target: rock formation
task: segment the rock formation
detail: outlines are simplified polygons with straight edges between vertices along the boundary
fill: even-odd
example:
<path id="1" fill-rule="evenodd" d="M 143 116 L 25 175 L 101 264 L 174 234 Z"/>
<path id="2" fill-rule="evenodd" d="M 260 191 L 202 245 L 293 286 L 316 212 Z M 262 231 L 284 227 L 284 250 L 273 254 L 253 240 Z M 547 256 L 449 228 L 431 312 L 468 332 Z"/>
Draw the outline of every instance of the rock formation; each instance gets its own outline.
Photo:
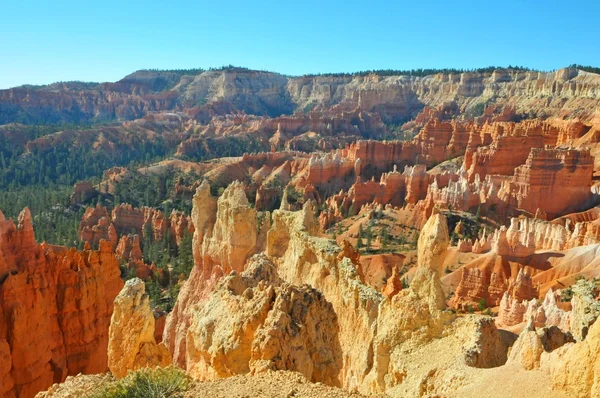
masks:
<path id="1" fill-rule="evenodd" d="M 564 331 L 571 331 L 571 312 L 565 310 L 557 305 L 560 298 L 560 291 L 556 292 L 549 288 L 543 301 L 536 299 L 526 300 L 520 301 L 519 299 L 512 297 L 509 291 L 505 292 L 500 303 L 498 315 L 496 322 L 499 326 L 508 327 L 520 324 L 528 320 L 533 317 L 535 327 L 557 326 Z"/>
<path id="2" fill-rule="evenodd" d="M 401 378 L 385 375 L 395 375 L 401 372 L 399 366 L 401 352 L 418 344 L 422 344 L 440 335 L 443 325 L 451 322 L 453 318 L 451 314 L 440 311 L 447 307 L 440 280 L 444 256 L 449 242 L 448 226 L 445 217 L 438 213 L 430 217 L 420 234 L 418 244 L 418 261 L 417 270 L 409 288 L 401 291 L 391 298 L 382 301 L 379 307 L 379 315 L 377 319 L 377 334 L 374 340 L 374 371 L 371 376 L 377 384 L 379 389 L 390 388 L 401 381 Z"/>
<path id="3" fill-rule="evenodd" d="M 69 199 L 69 203 L 77 205 L 86 203 L 91 200 L 97 197 L 100 193 L 93 186 L 89 181 L 82 181 L 74 185 L 73 193 Z"/>
<path id="4" fill-rule="evenodd" d="M 480 134 L 485 137 L 489 136 L 492 141 L 489 145 L 475 148 L 471 145 L 465 155 L 465 165 L 471 182 L 478 175 L 483 178 L 488 175 L 502 175 L 511 176 L 515 168 L 525 163 L 532 148 L 543 148 L 547 145 L 556 146 L 560 129 L 556 126 L 548 123 L 534 120 L 520 123 L 511 122 L 507 123 L 496 122 L 482 126 Z"/>
<path id="5" fill-rule="evenodd" d="M 585 339 L 590 327 L 600 315 L 600 302 L 596 301 L 597 289 L 593 282 L 582 279 L 572 286 L 573 296 L 572 301 L 571 331 L 574 337 L 577 341 L 581 341 Z"/>
<path id="6" fill-rule="evenodd" d="M 159 210 L 147 207 L 135 208 L 127 204 L 122 204 L 115 207 L 110 215 L 106 208 L 99 205 L 87 208 L 80 223 L 79 234 L 80 239 L 95 246 L 102 239 L 108 240 L 116 247 L 120 238 L 129 234 L 139 235 L 142 240 L 149 239 L 156 241 L 161 241 L 168 229 L 171 233 L 172 245 L 178 245 L 186 232 L 193 232 L 193 228 L 187 216 L 174 210 L 168 218 Z"/>
<path id="7" fill-rule="evenodd" d="M 440 279 L 443 269 L 444 257 L 449 244 L 449 236 L 447 223 L 445 217 L 440 214 L 433 214 L 423 228 L 419 236 L 418 245 L 418 260 L 417 271 L 412 281 L 411 288 L 417 295 L 428 300 L 430 310 L 440 310 L 446 308 L 445 296 L 442 290 Z"/>
<path id="8" fill-rule="evenodd" d="M 0 91 L 0 124 L 14 119 L 68 121 L 120 120 L 122 124 L 67 130 L 29 140 L 0 126 L 0 136 L 31 155 L 59 148 L 86 149 L 90 155 L 123 159 L 121 151 L 149 145 L 175 151 L 191 161 L 173 159 L 146 167 L 144 174 L 170 167 L 202 175 L 202 183 L 177 181 L 175 199 L 193 200 L 192 216 L 118 204 L 110 213 L 101 206 L 86 209 L 78 235 L 86 243 L 84 252 L 35 242 L 31 213 L 23 211 L 17 224 L 0 218 L 0 395 L 29 396 L 70 374 L 111 371 L 119 377 L 138 367 L 168 364 L 170 354 L 159 342 L 163 329 L 150 310 L 142 281 L 130 280 L 112 305 L 120 285 L 118 261 L 127 262 L 141 278 L 150 276 L 139 245 L 171 237 L 172 249 L 193 231 L 194 267 L 164 325 L 164 341 L 176 364 L 202 380 L 275 370 L 299 371 L 306 379 L 356 391 L 403 396 L 472 396 L 461 391 L 486 384 L 485 394 L 499 386 L 521 385 L 525 372 L 537 382 L 552 376 L 555 387 L 575 396 L 597 395 L 597 292 L 590 282 L 574 283 L 572 309 L 558 299 L 557 287 L 567 289 L 578 278 L 600 275 L 600 213 L 593 207 L 600 202 L 600 185 L 592 179 L 598 160 L 600 85 L 599 75 L 569 68 L 547 73 L 507 69 L 490 72 L 440 73 L 427 76 L 337 75 L 292 77 L 237 68 L 219 70 L 179 72 L 139 71 L 114 84 L 59 83 L 44 87 L 22 87 Z M 325 237 L 326 229 L 343 220 L 336 232 L 385 208 L 397 216 L 391 229 L 420 228 L 416 267 L 410 269 L 414 255 L 406 253 L 406 262 L 361 255 L 344 239 L 354 239 L 348 228 L 341 247 Z M 95 196 L 115 194 L 129 171 L 114 166 L 96 188 L 85 182 L 75 185 L 71 203 L 75 208 Z M 477 213 L 476 222 L 497 226 L 496 232 L 471 236 L 457 226 L 458 247 L 449 249 L 448 223 L 438 210 L 447 209 L 452 221 L 470 218 L 465 212 Z M 462 310 L 500 306 L 498 319 L 477 315 L 458 316 L 446 309 L 449 290 L 455 290 L 449 305 Z M 513 330 L 530 321 L 518 339 L 498 326 Z M 388 130 L 386 125 L 413 118 L 400 129 Z M 193 163 L 225 154 L 232 156 L 217 161 Z M 413 139 L 385 141 L 391 137 L 403 138 L 418 132 Z"/>
<path id="9" fill-rule="evenodd" d="M 257 242 L 258 228 L 256 213 L 255 209 L 251 208 L 244 191 L 244 186 L 238 182 L 234 182 L 222 193 L 217 202 L 217 211 L 215 223 L 209 238 L 203 240 L 202 255 L 205 267 L 220 267 L 223 274 L 228 274 L 231 270 L 242 271 L 246 260 L 255 248 Z"/>
<path id="10" fill-rule="evenodd" d="M 99 241 L 103 239 L 109 241 L 114 250 L 118 243 L 118 236 L 113 224 L 112 223 L 108 212 L 106 208 L 98 205 L 95 207 L 88 207 L 85 212 L 82 218 L 79 229 L 79 239 L 94 246 L 98 245 Z"/>
<path id="11" fill-rule="evenodd" d="M 399 276 L 397 268 L 393 268 L 392 274 L 387 280 L 385 285 L 382 290 L 383 296 L 389 299 L 393 298 L 397 294 L 401 291 L 403 287 Z"/>
<path id="12" fill-rule="evenodd" d="M 25 209 L 20 215 L 18 225 L 0 215 L 0 381 L 0 395 L 5 396 L 31 397 L 54 383 L 63 381 L 67 375 L 103 372 L 107 370 L 108 327 L 113 308 L 113 301 L 122 285 L 118 262 L 113 253 L 109 241 L 99 241 L 99 250 L 78 250 L 36 243 L 29 210 Z"/>
<path id="13" fill-rule="evenodd" d="M 108 366 L 112 374 L 118 378 L 124 377 L 128 372 L 145 367 L 167 367 L 171 362 L 170 354 L 164 345 L 156 343 L 154 335 L 155 327 L 155 318 L 149 306 L 149 299 L 145 291 L 144 282 L 138 278 L 134 278 L 127 281 L 124 287 L 116 298 L 114 304 L 114 309 L 111 319 L 109 331 L 108 350 Z"/>
<path id="14" fill-rule="evenodd" d="M 593 159 L 590 154 L 589 150 L 532 148 L 525 164 L 516 168 L 512 178 L 503 182 L 498 193 L 498 197 L 507 204 L 534 214 L 539 209 L 546 213 L 549 218 L 561 216 L 570 212 L 582 210 L 587 205 L 591 204 L 591 188 L 593 168 Z"/>
<path id="15" fill-rule="evenodd" d="M 127 262 L 129 269 L 134 270 L 137 277 L 147 280 L 150 276 L 151 268 L 143 262 L 143 256 L 138 235 L 123 235 L 119 241 L 115 251 L 116 256 L 121 260 Z"/>
<path id="16" fill-rule="evenodd" d="M 564 225 L 557 221 L 549 222 L 537 219 L 525 218 L 511 219 L 511 225 L 509 229 L 511 237 L 514 246 L 520 242 L 528 241 L 527 246 L 532 247 L 537 251 L 546 250 L 565 250 L 579 246 L 583 246 L 600 242 L 597 231 L 595 220 L 572 223 L 567 219 Z"/>
<path id="17" fill-rule="evenodd" d="M 600 322 L 596 321 L 590 326 L 588 335 L 585 340 L 572 345 L 568 345 L 554 353 L 546 360 L 551 371 L 553 388 L 564 391 L 570 396 L 579 398 L 594 397 L 600 395 L 600 360 L 599 356 L 600 350 Z"/>
<path id="18" fill-rule="evenodd" d="M 382 296 L 372 288 L 362 284 L 356 267 L 348 257 L 337 261 L 338 246 L 326 239 L 314 236 L 319 228 L 314 216 L 314 211 L 311 203 L 307 201 L 301 211 L 293 212 L 277 210 L 272 213 L 273 222 L 268 234 L 266 254 L 273 259 L 281 278 L 288 283 L 300 285 L 305 283 L 322 292 L 326 300 L 331 303 L 338 318 L 345 317 L 344 322 L 340 321 L 339 343 L 347 358 L 343 362 L 340 378 L 341 385 L 349 389 L 358 388 L 363 382 L 372 360 L 370 352 L 360 348 L 355 343 L 358 337 L 361 341 L 372 341 L 374 333 L 373 326 L 377 316 L 377 307 Z"/>
<path id="19" fill-rule="evenodd" d="M 217 200 L 210 195 L 210 186 L 206 180 L 198 188 L 193 200 L 193 206 L 191 219 L 194 226 L 193 246 L 194 266 L 189 278 L 182 287 L 175 306 L 168 318 L 165 327 L 164 341 L 173 354 L 174 362 L 184 366 L 186 361 L 186 347 L 185 332 L 191 323 L 194 306 L 201 308 L 220 278 L 233 271 L 240 272 L 244 270 L 247 258 L 261 249 L 257 245 L 260 234 L 255 209 L 250 206 L 246 197 L 243 184 L 234 181 Z M 263 223 L 262 228 L 268 228 L 269 223 Z"/>
<path id="20" fill-rule="evenodd" d="M 508 363 L 517 363 L 527 370 L 531 370 L 539 368 L 544 352 L 549 353 L 566 344 L 573 341 L 571 336 L 563 332 L 556 326 L 536 330 L 533 317 L 531 317 L 528 322 L 526 327 L 521 333 L 510 350 L 508 358 Z"/>
<path id="21" fill-rule="evenodd" d="M 509 261 L 504 257 L 493 252 L 479 258 L 455 271 L 461 275 L 454 296 L 451 300 L 451 305 L 455 308 L 476 308 L 482 303 L 486 306 L 493 306 L 500 305 L 503 295 L 507 291 L 520 302 L 524 300 L 530 300 L 538 297 L 538 291 L 532 279 L 532 272 L 540 272 L 534 268 L 525 269 L 521 264 Z"/>
<path id="22" fill-rule="evenodd" d="M 244 373 L 271 370 L 291 370 L 300 372 L 310 381 L 338 385 L 342 360 L 341 351 L 337 337 L 338 331 L 337 318 L 331 306 L 319 292 L 307 286 L 297 287 L 280 281 L 274 266 L 265 256 L 254 256 L 245 271 L 225 277 L 213 292 L 201 311 L 195 313 L 187 337 L 187 369 L 194 376 L 201 379 L 230 376 Z"/>
<path id="23" fill-rule="evenodd" d="M 495 98 L 497 104 L 521 110 L 543 112 L 562 117 L 573 116 L 589 119 L 598 104 L 597 88 L 599 84 L 596 74 L 568 68 L 548 73 L 512 70 L 501 70 L 483 73 L 439 74 L 422 77 L 410 76 L 316 76 L 286 77 L 281 74 L 233 68 L 215 71 L 195 71 L 182 75 L 168 71 L 137 71 L 114 83 L 94 84 L 79 88 L 77 83 L 59 83 L 44 87 L 19 87 L 0 91 L 0 103 L 5 111 L 0 123 L 10 123 L 20 112 L 35 121 L 50 116 L 59 121 L 73 121 L 74 114 L 88 121 L 97 118 L 104 120 L 129 120 L 156 111 L 172 111 L 184 104 L 207 104 L 188 111 L 201 120 L 205 114 L 215 113 L 222 114 L 237 108 L 248 114 L 291 113 L 295 110 L 338 106 L 347 109 L 359 108 L 363 111 L 377 110 L 381 114 L 404 118 L 421 110 L 424 103 L 432 108 L 447 104 L 448 99 L 453 99 L 457 108 L 472 106 L 489 98 Z M 548 95 L 548 101 L 531 101 L 543 95 Z"/>

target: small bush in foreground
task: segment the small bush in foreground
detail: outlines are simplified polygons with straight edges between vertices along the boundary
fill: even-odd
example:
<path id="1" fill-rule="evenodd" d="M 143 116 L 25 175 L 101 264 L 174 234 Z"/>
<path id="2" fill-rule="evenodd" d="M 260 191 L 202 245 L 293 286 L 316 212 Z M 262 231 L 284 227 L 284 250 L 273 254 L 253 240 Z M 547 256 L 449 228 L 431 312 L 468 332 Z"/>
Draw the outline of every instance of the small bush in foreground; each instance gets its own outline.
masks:
<path id="1" fill-rule="evenodd" d="M 192 385 L 192 380 L 184 371 L 174 366 L 164 368 L 144 369 L 129 373 L 126 377 L 110 385 L 94 394 L 93 398 L 154 398 L 183 397 L 183 395 Z"/>

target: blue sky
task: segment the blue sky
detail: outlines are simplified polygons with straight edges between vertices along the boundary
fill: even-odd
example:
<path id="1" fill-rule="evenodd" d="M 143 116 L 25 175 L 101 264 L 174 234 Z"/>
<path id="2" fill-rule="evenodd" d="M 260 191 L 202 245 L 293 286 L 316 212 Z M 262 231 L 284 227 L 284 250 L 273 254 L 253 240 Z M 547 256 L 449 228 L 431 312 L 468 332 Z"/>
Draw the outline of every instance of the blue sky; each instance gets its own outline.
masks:
<path id="1" fill-rule="evenodd" d="M 41 84 L 67 80 L 116 81 L 132 71 L 145 68 L 184 68 L 218 66 L 230 64 L 291 74 L 326 72 L 346 72 L 370 69 L 401 69 L 437 67 L 471 68 L 492 65 L 519 65 L 548 70 L 562 67 L 572 63 L 600 66 L 600 35 L 597 29 L 597 18 L 600 12 L 600 0 L 542 1 L 521 0 L 479 1 L 325 1 L 202 1 L 106 0 L 100 1 L 0 0 L 0 89 L 23 84 Z"/>

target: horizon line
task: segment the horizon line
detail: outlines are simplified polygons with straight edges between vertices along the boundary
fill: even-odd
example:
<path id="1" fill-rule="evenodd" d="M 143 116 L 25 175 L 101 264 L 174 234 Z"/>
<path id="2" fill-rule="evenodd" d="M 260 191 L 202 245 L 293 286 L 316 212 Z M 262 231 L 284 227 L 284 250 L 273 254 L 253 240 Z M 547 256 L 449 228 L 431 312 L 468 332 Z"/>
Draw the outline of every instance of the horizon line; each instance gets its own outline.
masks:
<path id="1" fill-rule="evenodd" d="M 473 68 L 428 68 L 406 69 L 373 69 L 351 72 L 329 72 L 297 74 L 288 74 L 265 69 L 257 69 L 233 65 L 229 64 L 218 67 L 177 68 L 169 69 L 152 68 L 138 69 L 115 81 L 70 80 L 56 81 L 44 84 L 31 84 L 25 83 L 20 85 L 4 88 L 0 88 L 0 90 L 9 90 L 15 88 L 41 88 L 63 83 L 98 84 L 116 83 L 126 81 L 127 77 L 139 72 L 172 73 L 180 73 L 185 76 L 189 72 L 193 75 L 197 75 L 208 72 L 214 72 L 236 70 L 251 72 L 271 73 L 290 78 L 317 77 L 350 77 L 374 75 L 383 76 L 407 76 L 422 77 L 429 76 L 441 73 L 453 74 L 468 73 L 492 73 L 497 70 L 503 70 L 523 72 L 553 73 L 562 69 L 575 69 L 590 73 L 600 74 L 600 67 L 596 67 L 589 65 L 572 64 L 561 68 L 546 70 L 514 65 L 502 66 L 492 66 Z"/>

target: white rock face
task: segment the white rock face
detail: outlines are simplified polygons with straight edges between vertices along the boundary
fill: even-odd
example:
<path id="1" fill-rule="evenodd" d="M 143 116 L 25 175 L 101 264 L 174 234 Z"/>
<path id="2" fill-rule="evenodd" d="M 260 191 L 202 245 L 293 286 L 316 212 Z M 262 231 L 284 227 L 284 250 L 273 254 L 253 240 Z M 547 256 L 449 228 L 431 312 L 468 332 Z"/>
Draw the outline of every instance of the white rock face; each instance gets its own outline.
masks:
<path id="1" fill-rule="evenodd" d="M 171 362 L 171 357 L 164 344 L 156 344 L 154 334 L 155 320 L 149 305 L 149 298 L 145 291 L 145 284 L 140 278 L 129 279 L 114 301 L 114 309 L 109 330 L 108 359 L 108 365 L 112 374 L 119 378 L 126 376 L 129 371 L 145 367 L 168 366 Z"/>

